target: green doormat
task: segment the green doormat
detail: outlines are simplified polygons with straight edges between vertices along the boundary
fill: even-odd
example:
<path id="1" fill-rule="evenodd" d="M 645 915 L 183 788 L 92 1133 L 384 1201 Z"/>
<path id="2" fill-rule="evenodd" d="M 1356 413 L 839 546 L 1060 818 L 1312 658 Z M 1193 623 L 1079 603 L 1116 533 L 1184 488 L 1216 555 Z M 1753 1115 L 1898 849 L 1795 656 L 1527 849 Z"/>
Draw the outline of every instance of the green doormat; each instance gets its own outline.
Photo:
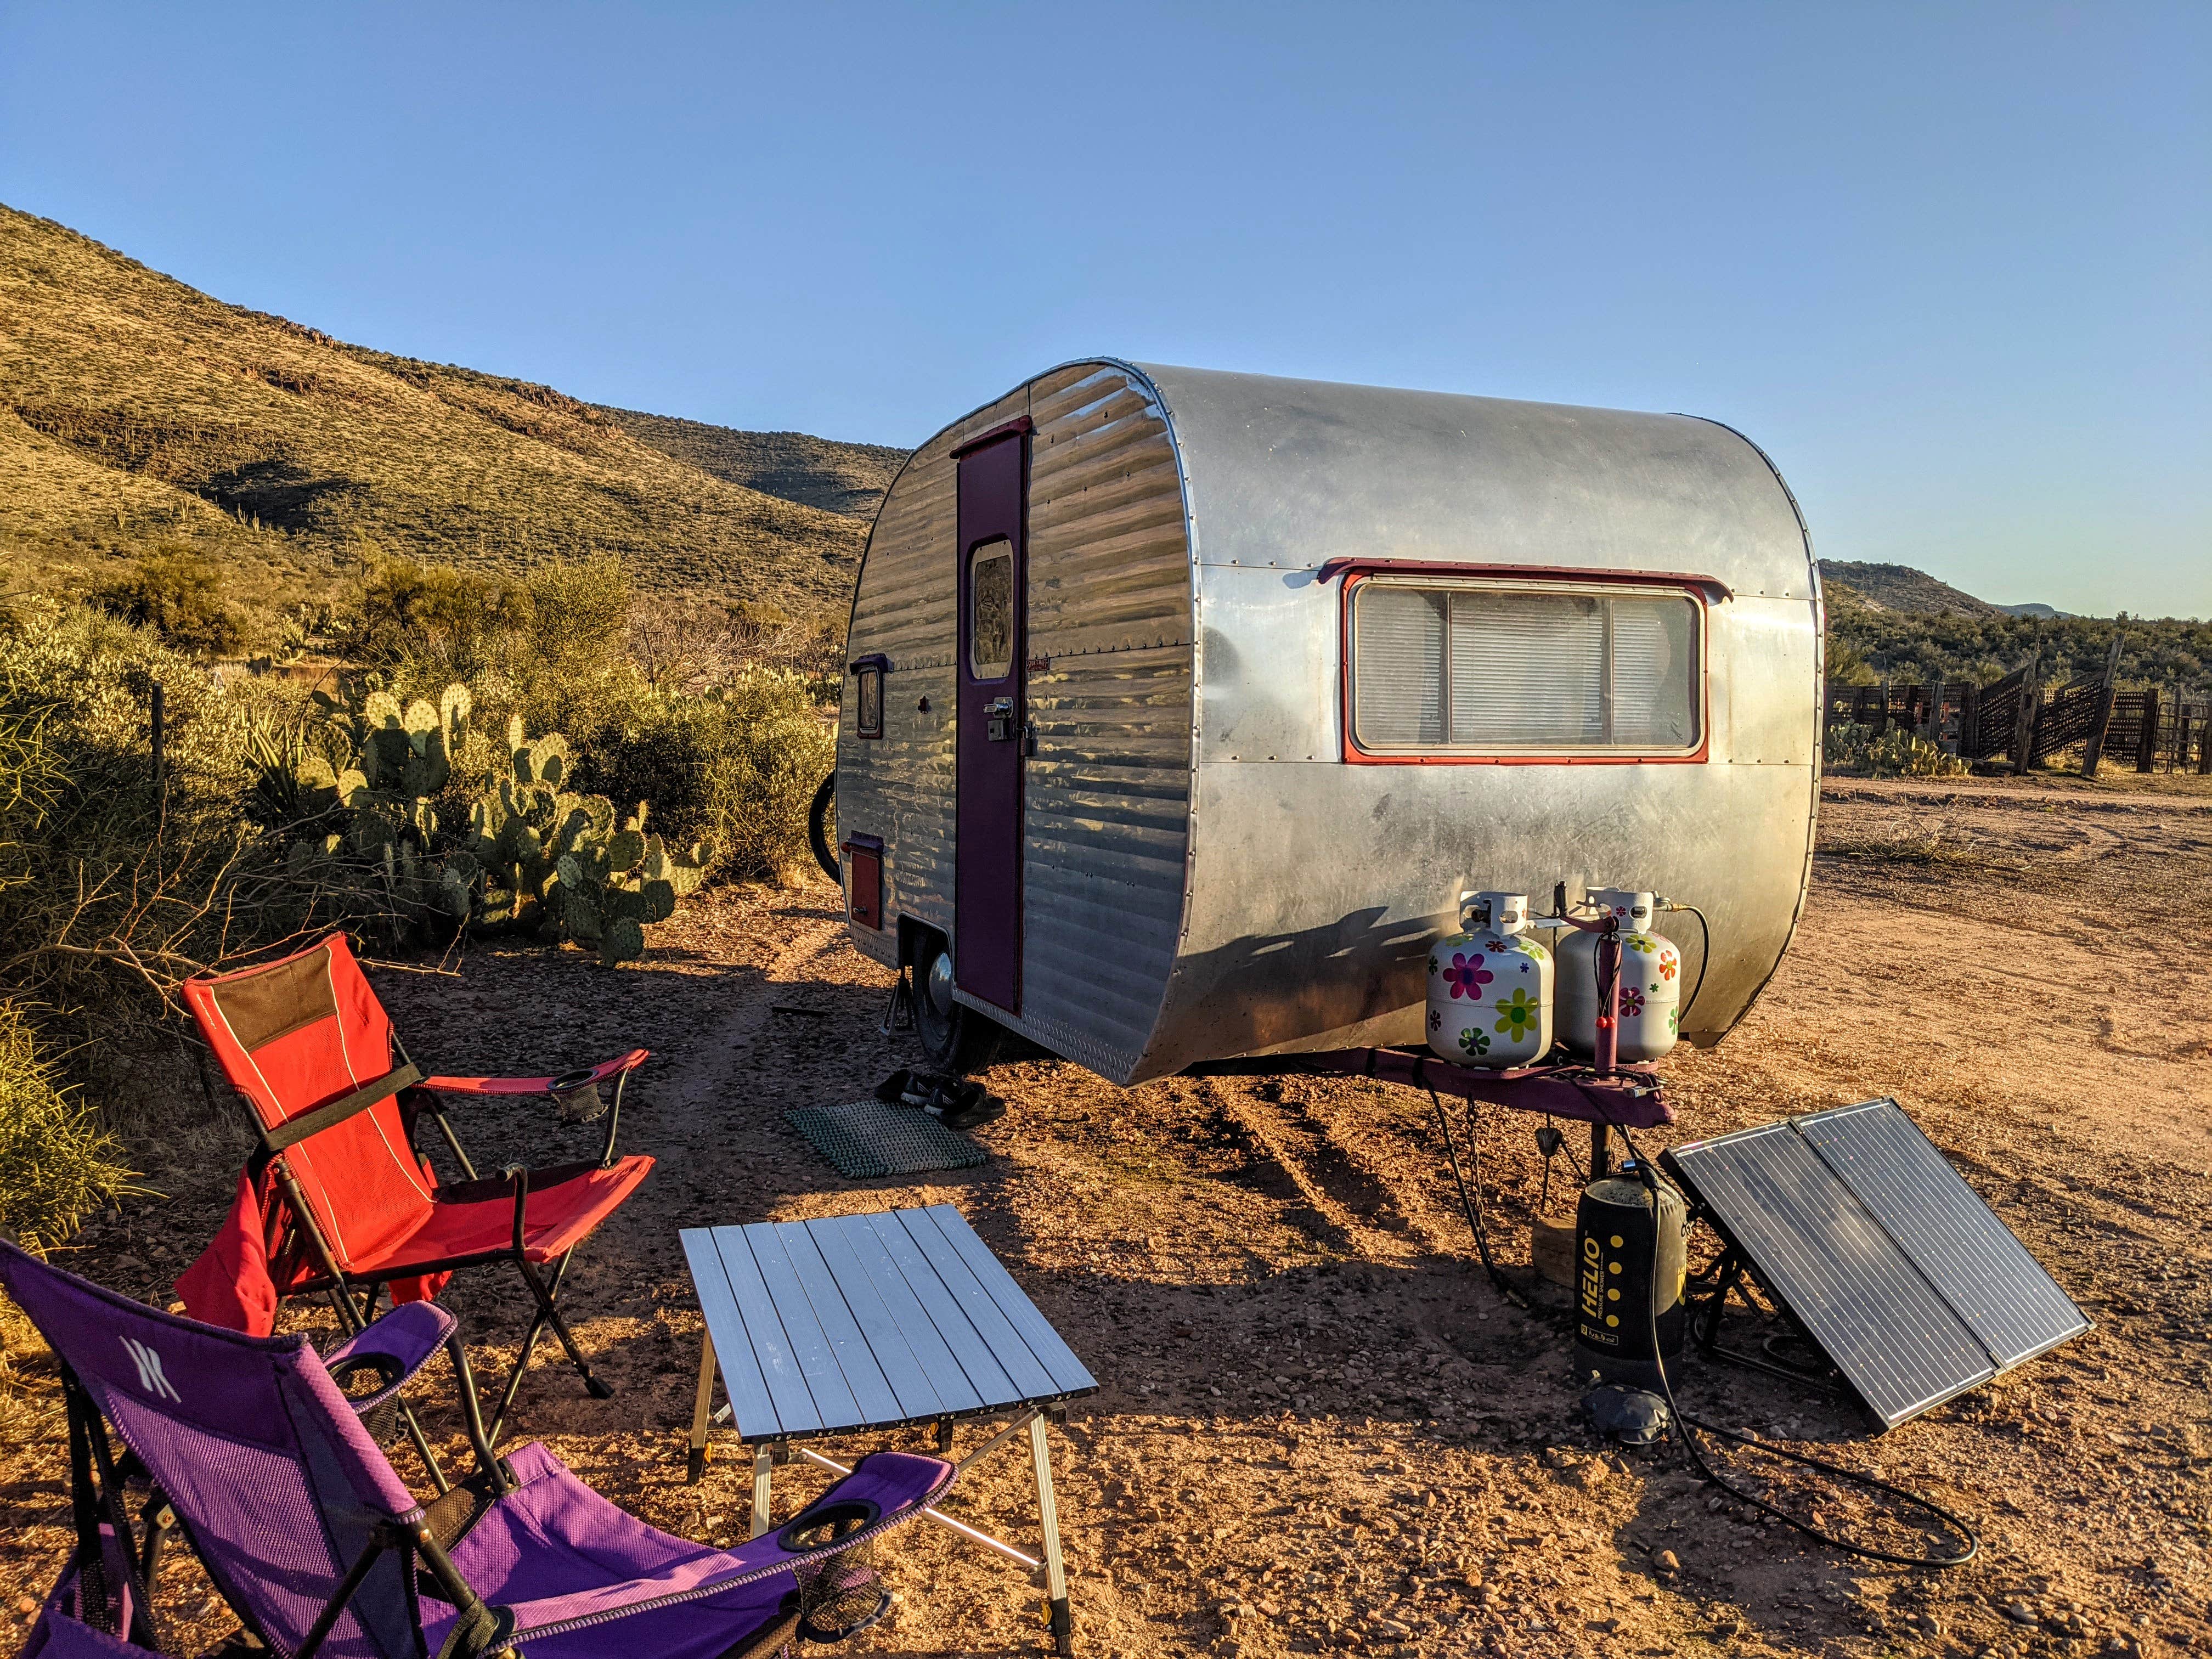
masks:
<path id="1" fill-rule="evenodd" d="M 797 1108 L 785 1113 L 786 1120 L 845 1176 L 861 1178 L 969 1168 L 983 1163 L 988 1155 L 985 1148 L 919 1109 L 869 1099 L 829 1106 Z"/>

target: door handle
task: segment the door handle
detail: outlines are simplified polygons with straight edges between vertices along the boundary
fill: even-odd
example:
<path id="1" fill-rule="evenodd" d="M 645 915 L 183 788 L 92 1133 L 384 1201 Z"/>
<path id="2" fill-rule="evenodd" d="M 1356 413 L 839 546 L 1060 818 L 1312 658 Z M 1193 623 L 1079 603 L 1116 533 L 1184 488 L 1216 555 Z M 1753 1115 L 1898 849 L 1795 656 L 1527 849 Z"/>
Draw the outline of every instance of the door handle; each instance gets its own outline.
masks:
<path id="1" fill-rule="evenodd" d="M 1015 738 L 1014 701 L 1011 695 L 991 699 L 984 707 L 987 739 L 993 742 L 1010 741 Z"/>

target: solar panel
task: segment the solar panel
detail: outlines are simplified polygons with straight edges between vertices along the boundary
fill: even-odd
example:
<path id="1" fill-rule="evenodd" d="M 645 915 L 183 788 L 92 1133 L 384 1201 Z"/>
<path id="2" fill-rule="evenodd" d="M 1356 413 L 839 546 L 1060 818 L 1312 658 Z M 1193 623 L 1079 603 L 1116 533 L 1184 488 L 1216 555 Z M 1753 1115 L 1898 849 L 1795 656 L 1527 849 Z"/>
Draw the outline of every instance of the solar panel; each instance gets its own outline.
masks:
<path id="1" fill-rule="evenodd" d="M 1785 1304 L 1885 1426 L 1895 1425 L 2089 1328 L 2085 1316 L 1892 1099 L 1836 1109 L 1675 1148 L 1662 1158 L 1762 1283 Z"/>

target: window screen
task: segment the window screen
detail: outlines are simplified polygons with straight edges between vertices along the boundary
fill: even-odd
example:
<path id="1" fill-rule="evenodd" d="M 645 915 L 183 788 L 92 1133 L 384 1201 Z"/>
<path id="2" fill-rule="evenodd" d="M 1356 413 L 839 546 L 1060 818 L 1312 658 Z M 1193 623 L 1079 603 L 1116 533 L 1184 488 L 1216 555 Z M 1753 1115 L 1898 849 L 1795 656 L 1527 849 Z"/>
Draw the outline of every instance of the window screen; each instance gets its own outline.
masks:
<path id="1" fill-rule="evenodd" d="M 1013 646 L 1013 565 L 1011 544 L 1003 538 L 978 545 L 969 555 L 969 672 L 977 679 L 994 679 L 1005 677 L 1011 670 Z"/>
<path id="2" fill-rule="evenodd" d="M 1698 747 L 1701 692 L 1697 605 L 1683 593 L 1421 585 L 1370 578 L 1354 589 L 1352 635 L 1353 731 L 1361 749 L 1387 752 L 1687 751 Z"/>

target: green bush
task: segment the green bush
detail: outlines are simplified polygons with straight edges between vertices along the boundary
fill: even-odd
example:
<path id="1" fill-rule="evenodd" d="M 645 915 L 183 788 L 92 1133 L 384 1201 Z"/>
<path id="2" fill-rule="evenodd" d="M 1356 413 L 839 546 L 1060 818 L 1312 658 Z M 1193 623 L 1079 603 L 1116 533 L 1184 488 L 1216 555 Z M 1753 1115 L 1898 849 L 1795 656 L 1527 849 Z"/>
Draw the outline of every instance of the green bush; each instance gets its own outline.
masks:
<path id="1" fill-rule="evenodd" d="M 86 1215 L 130 1191 L 132 1172 L 119 1163 L 121 1149 L 115 1138 L 98 1123 L 90 1109 L 70 1101 L 51 1064 L 40 1057 L 30 1024 L 15 1004 L 0 1000 L 0 1231 L 35 1252 L 64 1243 Z"/>
<path id="2" fill-rule="evenodd" d="M 624 648 L 624 629 L 635 595 L 626 565 L 612 555 L 541 565 L 520 580 L 501 583 L 448 567 L 388 560 L 372 568 L 343 643 L 354 656 L 381 672 L 381 684 L 403 700 L 437 698 L 445 684 L 461 682 L 476 696 L 481 730 L 498 732 L 510 714 L 520 714 L 532 729 L 574 730 L 623 706 L 644 688 Z"/>
<path id="3" fill-rule="evenodd" d="M 364 587 L 356 643 L 381 666 L 377 684 L 406 707 L 421 699 L 436 704 L 451 680 L 465 684 L 474 705 L 471 732 L 451 756 L 455 789 L 474 796 L 507 775 L 508 755 L 484 738 L 519 715 L 530 731 L 567 732 L 574 750 L 574 787 L 628 806 L 641 800 L 670 845 L 710 844 L 718 875 L 784 879 L 807 863 L 805 809 L 821 780 L 834 766 L 834 738 L 817 709 L 842 684 L 843 632 L 840 618 L 793 619 L 769 602 L 731 606 L 719 629 L 660 606 L 641 616 L 627 566 L 605 556 L 544 565 L 505 587 L 439 567 L 386 563 L 375 568 Z M 635 655 L 642 623 L 652 664 L 650 675 Z M 650 624 L 675 624 L 684 637 L 660 638 Z"/>
<path id="4" fill-rule="evenodd" d="M 221 654 L 236 650 L 243 641 L 243 630 L 224 598 L 222 568 L 188 545 L 172 544 L 157 546 L 138 556 L 129 575 L 94 590 L 88 597 L 94 606 L 119 621 L 153 631 L 164 643 L 178 650 L 199 655 Z"/>
<path id="5" fill-rule="evenodd" d="M 498 586 L 483 575 L 447 567 L 396 558 L 374 564 L 362 582 L 359 606 L 343 644 L 359 659 L 388 667 L 416 661 L 429 676 L 467 679 L 495 665 L 497 643 L 514 624 L 520 599 L 515 590 Z"/>
<path id="6" fill-rule="evenodd" d="M 1878 735 L 1869 725 L 1844 724 L 1828 727 L 1824 740 L 1824 763 L 1827 768 L 1866 772 L 1874 776 L 1941 777 L 1963 775 L 1971 769 L 1966 762 L 1905 729 L 1893 726 Z"/>
<path id="7" fill-rule="evenodd" d="M 835 765 L 835 739 L 800 675 L 787 670 L 754 666 L 738 669 L 725 684 L 704 695 L 647 698 L 586 734 L 576 767 L 580 785 L 620 800 L 647 800 L 658 827 L 672 841 L 711 842 L 719 874 L 786 881 L 807 863 L 806 812 L 816 787 Z"/>
<path id="8" fill-rule="evenodd" d="M 116 1051 L 173 1028 L 175 986 L 184 978 L 314 923 L 321 913 L 314 886 L 288 876 L 279 854 L 240 810 L 249 779 L 246 738 L 258 706 L 274 693 L 254 681 L 231 693 L 152 635 L 85 608 L 38 602 L 0 641 L 0 981 L 9 994 L 60 1011 L 45 1019 L 50 1037 Z M 149 697 L 155 684 L 164 688 L 167 708 L 164 772 L 157 781 L 149 750 Z"/>

